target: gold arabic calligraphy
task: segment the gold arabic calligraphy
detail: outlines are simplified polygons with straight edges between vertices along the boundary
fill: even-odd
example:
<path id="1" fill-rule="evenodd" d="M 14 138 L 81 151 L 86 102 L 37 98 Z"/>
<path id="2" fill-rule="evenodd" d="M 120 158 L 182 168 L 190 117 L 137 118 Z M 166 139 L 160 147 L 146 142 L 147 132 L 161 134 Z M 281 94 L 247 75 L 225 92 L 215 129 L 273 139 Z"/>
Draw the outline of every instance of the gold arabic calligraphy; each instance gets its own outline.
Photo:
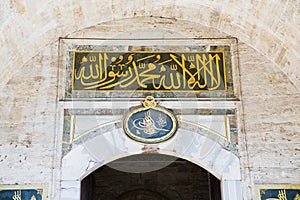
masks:
<path id="1" fill-rule="evenodd" d="M 73 91 L 81 90 L 82 91 L 97 90 L 101 91 L 114 90 L 172 90 L 179 91 L 193 90 L 226 91 L 226 75 L 225 66 L 223 58 L 223 52 L 196 52 L 192 53 L 144 52 L 98 52 L 74 51 L 72 79 L 72 87 Z"/>
<path id="2" fill-rule="evenodd" d="M 158 117 L 158 119 L 156 121 L 152 118 L 150 110 L 149 110 L 145 113 L 144 118 L 139 118 L 134 120 L 132 125 L 137 129 L 137 133 L 138 135 L 141 133 L 140 130 L 144 132 L 145 134 L 149 135 L 153 135 L 160 131 L 162 131 L 167 132 L 171 130 L 163 128 L 167 125 L 167 121 L 165 117 L 160 114 Z"/>
<path id="3" fill-rule="evenodd" d="M 265 200 L 288 200 L 287 197 L 286 190 L 282 189 L 284 190 L 280 190 L 279 189 L 277 198 L 268 198 Z M 297 193 L 293 200 L 300 200 L 300 195 Z"/>
<path id="4" fill-rule="evenodd" d="M 13 200 L 21 200 L 22 195 L 21 194 L 21 190 L 17 191 L 14 192 Z"/>

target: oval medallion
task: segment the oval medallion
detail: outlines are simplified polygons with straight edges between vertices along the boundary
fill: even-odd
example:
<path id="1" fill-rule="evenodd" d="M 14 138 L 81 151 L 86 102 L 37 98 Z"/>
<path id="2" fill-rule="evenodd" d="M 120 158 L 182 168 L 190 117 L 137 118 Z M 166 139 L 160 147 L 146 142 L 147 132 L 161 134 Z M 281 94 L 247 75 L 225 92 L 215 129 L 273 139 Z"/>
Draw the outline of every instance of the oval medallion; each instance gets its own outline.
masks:
<path id="1" fill-rule="evenodd" d="M 157 103 L 152 96 L 148 96 L 142 103 L 143 106 L 136 107 L 131 109 L 129 113 L 125 117 L 123 123 L 123 128 L 127 136 L 137 142 L 145 144 L 155 144 L 159 143 L 164 142 L 172 138 L 175 134 L 178 128 L 178 122 L 175 114 L 171 111 L 163 107 L 157 105 Z"/>

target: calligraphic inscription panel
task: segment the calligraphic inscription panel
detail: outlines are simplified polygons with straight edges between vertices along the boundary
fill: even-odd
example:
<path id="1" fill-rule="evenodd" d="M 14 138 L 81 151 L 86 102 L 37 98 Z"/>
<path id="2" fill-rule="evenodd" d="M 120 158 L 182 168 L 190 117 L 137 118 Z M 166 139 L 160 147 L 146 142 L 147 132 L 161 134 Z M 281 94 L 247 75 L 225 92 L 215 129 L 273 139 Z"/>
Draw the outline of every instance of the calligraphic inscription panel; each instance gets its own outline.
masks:
<path id="1" fill-rule="evenodd" d="M 256 190 L 256 198 L 254 199 L 263 200 L 300 200 L 300 185 L 283 184 L 283 185 L 278 184 L 275 184 L 271 185 L 257 185 L 255 186 Z"/>
<path id="2" fill-rule="evenodd" d="M 226 91 L 226 78 L 223 52 L 207 52 L 183 53 L 179 52 L 175 53 L 155 52 L 94 52 L 74 51 L 73 76 L 73 91 L 88 91 L 92 90 L 103 91 L 108 91 L 112 90 L 116 92 L 121 91 L 139 91 L 143 90 L 162 91 L 166 91 L 173 90 L 178 92 L 188 90 L 203 91 Z"/>
<path id="3" fill-rule="evenodd" d="M 129 113 L 125 117 L 123 123 L 123 127 L 126 135 L 133 140 L 145 144 L 155 144 L 159 143 L 164 142 L 172 138 L 175 134 L 178 128 L 178 124 L 176 116 L 173 112 L 163 107 L 157 105 L 157 101 L 151 96 L 147 96 L 142 103 L 143 106 L 136 107 L 130 109 Z"/>
<path id="4" fill-rule="evenodd" d="M 43 200 L 43 190 L 41 189 L 36 189 L 38 190 L 32 189 L 13 189 L 9 190 L 0 190 L 0 199 L 10 200 Z"/>
<path id="5" fill-rule="evenodd" d="M 171 138 L 174 132 L 169 132 L 171 131 L 173 127 L 173 123 L 172 118 L 166 115 L 162 115 L 162 112 L 153 109 L 149 109 L 147 110 L 141 111 L 136 113 L 132 115 L 128 122 L 127 121 L 128 125 L 127 127 L 131 134 L 131 138 L 132 138 L 138 141 L 142 141 L 144 143 L 152 143 L 154 144 L 159 142 L 157 141 L 163 141 Z M 156 117 L 156 120 L 152 120 L 155 119 Z M 152 124 L 149 123 L 151 122 Z"/>
<path id="6" fill-rule="evenodd" d="M 300 189 L 270 189 L 264 190 L 266 189 L 261 189 L 260 191 L 261 199 L 259 200 L 271 200 L 269 199 L 276 200 L 274 199 L 283 200 L 300 200 Z"/>
<path id="7" fill-rule="evenodd" d="M 206 46 L 196 49 L 178 48 L 155 48 L 151 47 L 131 50 L 124 48 L 117 48 L 113 50 L 107 48 L 96 46 L 90 47 L 80 46 L 76 49 L 69 51 L 68 66 L 68 72 L 66 93 L 66 97 L 110 97 L 114 94 L 121 97 L 131 97 L 133 93 L 139 93 L 138 97 L 143 97 L 147 94 L 151 93 L 154 97 L 215 97 L 219 95 L 222 97 L 233 97 L 233 88 L 231 70 L 231 61 L 230 46 L 214 46 L 209 50 L 205 50 Z M 188 93 L 193 95 L 186 96 Z M 213 93 L 214 95 L 208 94 Z"/>

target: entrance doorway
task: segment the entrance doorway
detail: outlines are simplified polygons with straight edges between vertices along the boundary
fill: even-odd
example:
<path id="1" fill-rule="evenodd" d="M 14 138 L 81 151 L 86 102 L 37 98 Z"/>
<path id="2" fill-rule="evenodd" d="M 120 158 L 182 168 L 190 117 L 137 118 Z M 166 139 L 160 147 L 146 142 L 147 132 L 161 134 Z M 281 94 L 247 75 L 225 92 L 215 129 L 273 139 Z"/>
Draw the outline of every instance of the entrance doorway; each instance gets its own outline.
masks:
<path id="1" fill-rule="evenodd" d="M 221 200 L 220 181 L 214 176 L 206 170 L 195 164 L 186 160 L 172 156 L 159 154 L 138 154 L 119 159 L 105 165 L 92 172 L 81 181 L 81 200 L 99 200 L 103 199 L 130 200 L 179 200 L 183 199 L 212 200 Z"/>

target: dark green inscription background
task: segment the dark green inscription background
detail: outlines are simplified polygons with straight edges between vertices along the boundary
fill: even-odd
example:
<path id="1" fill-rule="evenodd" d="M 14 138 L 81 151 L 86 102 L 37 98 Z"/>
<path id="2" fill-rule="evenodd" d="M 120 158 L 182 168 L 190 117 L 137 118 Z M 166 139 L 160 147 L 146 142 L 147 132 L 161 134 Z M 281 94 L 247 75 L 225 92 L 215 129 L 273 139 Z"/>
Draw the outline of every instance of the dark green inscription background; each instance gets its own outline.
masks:
<path id="1" fill-rule="evenodd" d="M 72 91 L 113 91 L 143 91 L 147 90 L 152 91 L 192 91 L 227 91 L 226 78 L 226 71 L 223 52 L 198 52 L 186 53 L 178 52 L 174 53 L 166 52 L 114 52 L 80 51 L 74 51 L 73 57 L 72 76 Z"/>

